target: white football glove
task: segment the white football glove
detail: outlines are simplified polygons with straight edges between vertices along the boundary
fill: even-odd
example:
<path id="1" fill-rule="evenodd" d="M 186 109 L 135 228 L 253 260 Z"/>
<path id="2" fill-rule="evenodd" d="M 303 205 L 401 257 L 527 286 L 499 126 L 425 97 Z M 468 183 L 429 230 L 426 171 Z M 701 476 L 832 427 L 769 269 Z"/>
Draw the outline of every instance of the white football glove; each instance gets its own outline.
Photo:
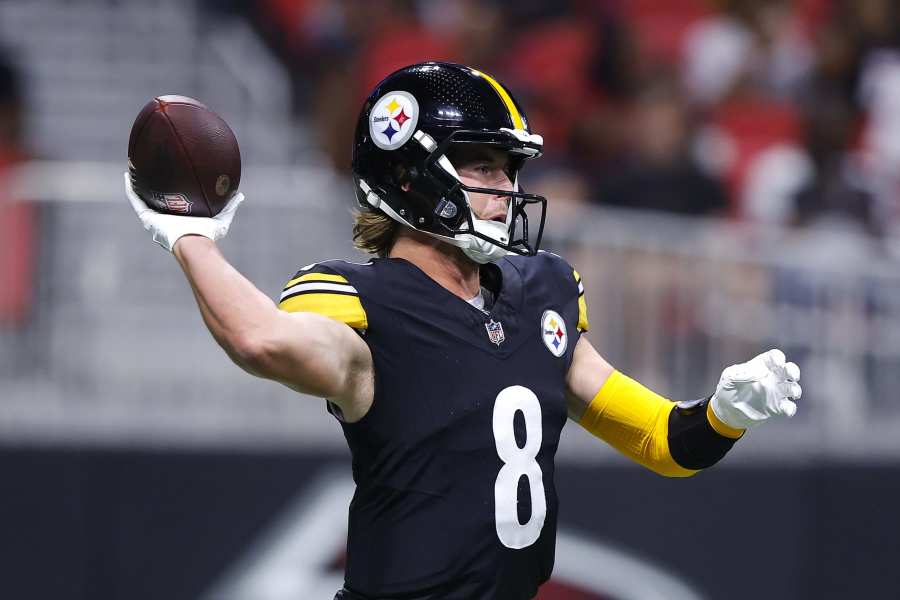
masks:
<path id="1" fill-rule="evenodd" d="M 224 237 L 228 231 L 237 208 L 244 199 L 243 194 L 239 192 L 227 203 L 220 213 L 213 217 L 182 216 L 159 213 L 148 207 L 132 188 L 130 173 L 124 172 L 126 194 L 132 206 L 145 229 L 151 232 L 153 240 L 167 250 L 171 252 L 174 245 L 179 238 L 185 235 L 200 235 L 216 241 Z"/>
<path id="2" fill-rule="evenodd" d="M 711 405 L 716 417 L 728 426 L 738 429 L 744 429 L 756 426 L 777 415 L 792 417 L 798 408 L 794 400 L 801 398 L 802 390 L 798 382 L 800 377 L 799 367 L 793 362 L 785 362 L 785 354 L 780 350 L 774 349 L 757 356 L 748 362 L 728 367 L 723 371 L 715 393 L 711 400 Z"/>

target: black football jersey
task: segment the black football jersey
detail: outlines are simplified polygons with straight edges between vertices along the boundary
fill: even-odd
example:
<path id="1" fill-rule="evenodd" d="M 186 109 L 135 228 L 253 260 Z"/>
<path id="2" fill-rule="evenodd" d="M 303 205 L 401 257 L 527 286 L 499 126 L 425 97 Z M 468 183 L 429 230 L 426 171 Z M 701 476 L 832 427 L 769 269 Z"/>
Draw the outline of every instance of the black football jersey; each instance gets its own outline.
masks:
<path id="1" fill-rule="evenodd" d="M 579 335 L 588 328 L 581 279 L 563 259 L 543 251 L 533 258 L 512 256 L 482 267 L 483 280 L 491 279 L 496 290 L 493 304 L 486 313 L 452 294 L 407 260 L 390 258 L 376 259 L 363 265 L 334 260 L 305 267 L 286 285 L 279 307 L 289 311 L 313 311 L 333 317 L 358 330 L 372 352 L 375 381 L 374 404 L 359 422 L 345 423 L 335 405 L 328 408 L 339 419 L 351 451 L 356 492 L 350 506 L 345 589 L 364 598 L 389 598 L 467 600 L 525 600 L 533 597 L 553 568 L 558 505 L 554 484 L 554 457 L 566 418 L 565 379 Z"/>

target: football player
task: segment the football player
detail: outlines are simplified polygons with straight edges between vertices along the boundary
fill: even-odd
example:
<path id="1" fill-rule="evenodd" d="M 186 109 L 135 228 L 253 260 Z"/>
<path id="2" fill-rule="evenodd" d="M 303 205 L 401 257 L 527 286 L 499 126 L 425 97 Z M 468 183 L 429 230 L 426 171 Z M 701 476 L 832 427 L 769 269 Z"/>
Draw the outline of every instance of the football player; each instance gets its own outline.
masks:
<path id="1" fill-rule="evenodd" d="M 547 199 L 522 191 L 517 176 L 526 162 L 542 156 L 543 144 L 509 90 L 486 73 L 453 63 L 423 63 L 398 70 L 379 83 L 363 106 L 356 131 L 352 165 L 359 208 L 353 235 L 357 245 L 375 256 L 364 265 L 332 260 L 303 267 L 287 282 L 277 306 L 225 260 L 214 242 L 225 235 L 242 197 L 239 193 L 219 215 L 209 218 L 162 215 L 148 209 L 126 181 L 128 197 L 155 241 L 174 253 L 192 287 L 207 327 L 235 363 L 254 375 L 276 380 L 299 392 L 327 399 L 326 408 L 339 420 L 351 452 L 356 491 L 350 507 L 345 586 L 335 597 L 346 600 L 379 599 L 528 600 L 552 572 L 557 518 L 553 462 L 563 426 L 569 418 L 637 462 L 665 476 L 687 477 L 718 462 L 749 427 L 794 414 L 800 393 L 798 368 L 775 349 L 726 369 L 712 394 L 692 402 L 674 403 L 613 368 L 582 335 L 590 327 L 580 275 L 559 256 L 539 250 Z"/>

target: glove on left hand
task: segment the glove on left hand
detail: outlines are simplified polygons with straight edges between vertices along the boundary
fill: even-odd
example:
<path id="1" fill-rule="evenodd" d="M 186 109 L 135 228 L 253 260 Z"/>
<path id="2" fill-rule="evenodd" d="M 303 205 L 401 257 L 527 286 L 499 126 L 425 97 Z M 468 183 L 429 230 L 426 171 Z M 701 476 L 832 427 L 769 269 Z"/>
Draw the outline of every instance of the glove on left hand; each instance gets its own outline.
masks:
<path id="1" fill-rule="evenodd" d="M 795 401 L 801 397 L 802 390 L 798 382 L 800 378 L 800 369 L 794 362 L 785 362 L 785 354 L 780 350 L 774 349 L 757 356 L 748 362 L 728 367 L 723 371 L 715 393 L 711 401 L 712 409 L 719 420 L 733 428 L 744 429 L 758 425 L 777 415 L 791 417 L 796 413 L 797 407 Z"/>

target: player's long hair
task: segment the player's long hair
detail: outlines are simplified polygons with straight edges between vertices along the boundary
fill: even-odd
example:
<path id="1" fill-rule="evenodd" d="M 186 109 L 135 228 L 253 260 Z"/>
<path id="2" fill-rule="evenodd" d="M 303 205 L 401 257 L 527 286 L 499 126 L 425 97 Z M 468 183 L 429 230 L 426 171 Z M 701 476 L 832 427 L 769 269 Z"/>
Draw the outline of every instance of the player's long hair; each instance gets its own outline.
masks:
<path id="1" fill-rule="evenodd" d="M 390 251 L 398 231 L 399 224 L 379 211 L 359 210 L 354 213 L 353 240 L 355 247 L 367 253 L 382 257 L 386 257 Z"/>

